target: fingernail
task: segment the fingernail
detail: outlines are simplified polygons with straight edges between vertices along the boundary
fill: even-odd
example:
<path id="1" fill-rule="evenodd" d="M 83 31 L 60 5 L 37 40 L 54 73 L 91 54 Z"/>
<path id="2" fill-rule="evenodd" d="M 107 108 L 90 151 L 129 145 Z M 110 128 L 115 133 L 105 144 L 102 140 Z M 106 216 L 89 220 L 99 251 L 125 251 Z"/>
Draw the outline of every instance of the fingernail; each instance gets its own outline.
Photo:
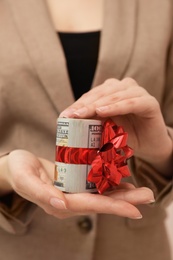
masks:
<path id="1" fill-rule="evenodd" d="M 138 216 L 133 218 L 136 219 L 142 219 L 144 217 L 141 215 Z"/>
<path id="2" fill-rule="evenodd" d="M 81 108 L 75 111 L 73 114 L 77 116 L 83 116 L 85 113 L 86 115 L 86 113 L 88 109 L 86 107 L 82 107 L 84 108 Z"/>
<path id="3" fill-rule="evenodd" d="M 58 209 L 67 209 L 65 204 L 63 200 L 56 198 L 51 198 L 50 200 L 50 204 L 54 207 Z"/>
<path id="4" fill-rule="evenodd" d="M 155 199 L 150 199 L 152 200 L 149 200 L 144 203 L 149 204 L 156 202 L 155 201 Z"/>
<path id="5" fill-rule="evenodd" d="M 73 108 L 74 109 L 69 109 L 65 110 L 61 113 L 60 113 L 59 117 L 60 117 L 63 118 L 61 117 L 67 118 L 73 115 L 73 113 L 77 110 Z"/>
<path id="6" fill-rule="evenodd" d="M 96 108 L 96 110 L 101 112 L 104 111 L 108 110 L 110 108 L 107 106 L 104 106 Z"/>

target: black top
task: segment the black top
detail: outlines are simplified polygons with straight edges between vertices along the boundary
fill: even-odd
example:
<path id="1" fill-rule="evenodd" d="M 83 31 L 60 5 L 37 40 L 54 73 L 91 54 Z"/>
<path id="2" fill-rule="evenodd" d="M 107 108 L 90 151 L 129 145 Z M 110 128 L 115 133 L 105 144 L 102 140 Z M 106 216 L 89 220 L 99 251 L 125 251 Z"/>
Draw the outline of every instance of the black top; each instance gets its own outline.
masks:
<path id="1" fill-rule="evenodd" d="M 89 90 L 91 86 L 93 79 L 97 63 L 99 49 L 100 35 L 100 30 L 95 32 L 77 33 L 69 33 L 59 32 L 58 34 L 63 47 L 66 59 L 69 76 L 74 95 L 77 100 L 81 95 Z"/>

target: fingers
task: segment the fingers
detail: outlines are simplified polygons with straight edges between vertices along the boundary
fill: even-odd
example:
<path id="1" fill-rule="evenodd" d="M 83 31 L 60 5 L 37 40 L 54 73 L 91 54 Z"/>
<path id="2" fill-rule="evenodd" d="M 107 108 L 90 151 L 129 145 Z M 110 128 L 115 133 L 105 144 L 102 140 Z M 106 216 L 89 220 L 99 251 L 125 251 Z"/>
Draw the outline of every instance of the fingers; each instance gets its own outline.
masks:
<path id="1" fill-rule="evenodd" d="M 74 104 L 63 111 L 60 115 L 60 117 L 74 117 L 74 112 L 86 106 L 90 105 L 96 101 L 98 99 L 100 99 L 106 95 L 109 95 L 115 91 L 115 89 L 119 90 L 121 89 L 120 82 L 119 80 L 115 79 L 111 79 L 106 81 L 102 84 L 101 85 L 94 88 L 88 92 L 82 95 Z"/>
<path id="2" fill-rule="evenodd" d="M 145 187 L 140 187 L 142 188 L 128 189 L 118 189 L 114 192 L 110 193 L 109 196 L 110 197 L 116 200 L 123 200 L 128 202 L 134 205 L 143 204 L 147 204 L 152 203 L 155 201 L 153 193 L 150 189 Z"/>
<path id="3" fill-rule="evenodd" d="M 134 219 L 139 219 L 142 217 L 140 212 L 134 205 L 142 204 L 146 204 L 154 202 L 154 197 L 152 191 L 149 189 L 144 187 L 140 188 L 135 188 L 134 185 L 127 183 L 121 183 L 119 187 L 115 190 L 107 194 L 106 196 L 98 194 L 88 194 L 84 193 L 76 194 L 65 194 L 66 199 L 67 203 L 67 209 L 63 210 L 59 207 L 59 203 L 55 200 L 52 205 L 55 209 L 51 211 L 53 215 L 60 218 L 65 218 L 70 217 L 76 215 L 81 215 L 94 213 L 113 214 L 118 215 L 116 216 L 126 217 Z M 61 210 L 61 212 L 58 211 Z"/>
<path id="4" fill-rule="evenodd" d="M 84 214 L 97 213 L 110 214 L 114 214 L 118 216 L 126 217 L 134 219 L 142 218 L 141 214 L 137 208 L 133 205 L 123 200 L 116 200 L 113 198 L 106 196 L 98 194 L 68 194 L 67 193 L 66 198 L 68 202 L 68 209 L 72 212 L 76 212 Z"/>
<path id="5" fill-rule="evenodd" d="M 84 118 L 91 117 L 98 115 L 102 117 L 107 117 L 111 116 L 124 115 L 131 113 L 136 114 L 143 114 L 144 110 L 146 114 L 146 112 L 151 109 L 151 107 L 153 99 L 148 99 L 148 96 L 142 96 L 141 92 L 139 88 L 137 88 L 137 92 L 134 88 L 133 92 L 131 89 L 124 91 L 120 91 L 120 92 L 105 96 L 91 104 L 86 105 L 83 107 L 73 112 L 74 117 Z M 136 91 L 135 96 L 134 95 L 134 91 L 135 93 Z"/>
<path id="6" fill-rule="evenodd" d="M 157 102 L 153 97 L 148 94 L 146 90 L 141 87 L 132 79 L 128 78 L 121 81 L 114 79 L 110 79 L 106 81 L 101 85 L 84 94 L 84 95 L 71 106 L 61 113 L 60 117 L 70 117 L 89 118 L 93 117 L 98 114 L 101 117 L 106 117 L 119 115 L 123 115 L 131 113 L 138 114 L 144 114 L 142 113 L 148 114 L 148 110 L 151 111 L 153 107 L 155 107 Z"/>
<path id="7" fill-rule="evenodd" d="M 100 213 L 115 214 L 119 216 L 127 217 L 132 218 L 137 218 L 141 217 L 141 215 L 137 208 L 133 206 L 135 205 L 142 204 L 146 204 L 154 202 L 154 198 L 153 193 L 149 188 L 141 187 L 143 188 L 136 188 L 131 184 L 126 183 L 122 183 L 119 188 L 109 193 L 105 196 L 97 194 L 70 194 L 72 195 L 67 194 L 66 196 L 68 203 L 68 209 L 72 211 L 80 212 L 93 213 Z"/>

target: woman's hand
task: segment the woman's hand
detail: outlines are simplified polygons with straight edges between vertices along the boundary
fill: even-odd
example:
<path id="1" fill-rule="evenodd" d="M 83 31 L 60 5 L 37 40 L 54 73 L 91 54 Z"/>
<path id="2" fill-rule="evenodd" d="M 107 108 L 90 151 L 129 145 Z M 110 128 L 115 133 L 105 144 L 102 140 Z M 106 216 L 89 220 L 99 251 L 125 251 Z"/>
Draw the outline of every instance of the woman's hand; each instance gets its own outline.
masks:
<path id="1" fill-rule="evenodd" d="M 23 150 L 15 150 L 8 155 L 6 162 L 7 163 L 6 168 L 9 172 L 6 172 L 6 180 L 14 191 L 24 198 L 38 205 L 47 213 L 61 219 L 78 215 L 83 215 L 93 213 L 101 213 L 114 214 L 120 216 L 136 219 L 141 218 L 141 214 L 135 206 L 139 204 L 144 204 L 153 202 L 154 200 L 153 194 L 151 190 L 147 188 L 136 188 L 131 184 L 127 183 L 123 183 L 116 189 L 104 195 L 83 193 L 77 194 L 65 194 L 53 186 L 53 181 L 54 163 L 53 163 L 41 158 L 38 159 L 35 155 Z"/>
<path id="2" fill-rule="evenodd" d="M 145 89 L 141 87 L 131 78 L 126 78 L 121 81 L 114 79 L 107 80 L 101 85 L 94 88 L 85 94 L 72 105 L 61 113 L 60 117 L 69 117 L 88 118 L 99 117 L 104 118 L 111 117 L 117 125 L 121 125 L 129 134 L 128 143 L 134 150 L 135 155 L 150 163 L 161 171 L 169 168 L 169 163 L 171 159 L 172 151 L 172 142 L 168 135 L 166 127 L 161 113 L 159 104 L 155 98 L 148 93 Z"/>

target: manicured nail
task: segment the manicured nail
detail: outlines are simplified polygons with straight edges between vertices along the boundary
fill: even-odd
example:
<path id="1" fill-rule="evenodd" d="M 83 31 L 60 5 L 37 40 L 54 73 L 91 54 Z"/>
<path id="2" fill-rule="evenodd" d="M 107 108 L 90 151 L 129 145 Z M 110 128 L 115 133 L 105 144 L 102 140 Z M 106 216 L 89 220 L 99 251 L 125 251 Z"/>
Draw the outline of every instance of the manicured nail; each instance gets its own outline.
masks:
<path id="1" fill-rule="evenodd" d="M 144 217 L 141 215 L 138 216 L 133 218 L 136 219 L 142 219 Z"/>
<path id="2" fill-rule="evenodd" d="M 50 200 L 50 204 L 54 207 L 58 209 L 67 209 L 65 204 L 63 200 L 56 198 L 51 198 Z"/>
<path id="3" fill-rule="evenodd" d="M 77 110 L 73 108 L 65 110 L 61 113 L 60 113 L 59 117 L 63 118 L 67 118 L 73 115 L 73 113 Z"/>
<path id="4" fill-rule="evenodd" d="M 152 200 L 149 200 L 144 203 L 149 204 L 156 202 L 155 201 L 155 199 L 150 199 Z"/>
<path id="5" fill-rule="evenodd" d="M 107 106 L 104 106 L 96 108 L 97 111 L 102 112 L 103 112 L 109 109 L 109 107 Z"/>
<path id="6" fill-rule="evenodd" d="M 74 112 L 73 114 L 79 117 L 80 116 L 81 116 L 85 115 L 88 110 L 86 107 L 83 107 L 79 109 Z"/>

